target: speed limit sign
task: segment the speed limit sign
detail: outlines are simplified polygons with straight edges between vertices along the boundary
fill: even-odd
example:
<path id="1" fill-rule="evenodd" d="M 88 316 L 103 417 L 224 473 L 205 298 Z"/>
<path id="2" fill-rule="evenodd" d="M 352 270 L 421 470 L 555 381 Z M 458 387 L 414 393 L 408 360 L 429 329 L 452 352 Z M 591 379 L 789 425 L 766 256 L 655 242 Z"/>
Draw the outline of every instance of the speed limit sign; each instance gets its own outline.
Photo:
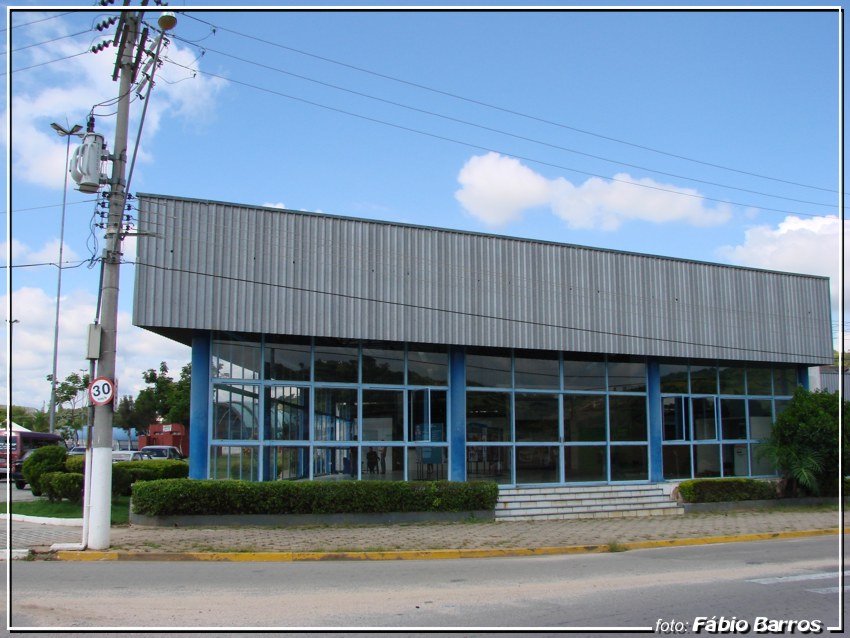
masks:
<path id="1" fill-rule="evenodd" d="M 89 386 L 88 392 L 91 403 L 95 405 L 105 405 L 109 403 L 113 400 L 115 391 L 113 382 L 109 379 L 104 377 L 98 377 Z"/>

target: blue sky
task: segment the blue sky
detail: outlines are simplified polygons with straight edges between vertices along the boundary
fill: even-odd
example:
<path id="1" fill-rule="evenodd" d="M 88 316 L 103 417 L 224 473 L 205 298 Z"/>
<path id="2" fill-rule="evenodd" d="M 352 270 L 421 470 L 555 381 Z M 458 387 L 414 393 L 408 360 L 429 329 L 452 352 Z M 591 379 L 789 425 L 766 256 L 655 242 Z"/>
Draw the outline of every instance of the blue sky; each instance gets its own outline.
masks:
<path id="1" fill-rule="evenodd" d="M 458 12 L 200 11 L 173 1 L 180 14 L 151 98 L 131 191 L 274 206 L 511 235 L 833 277 L 834 311 L 840 263 L 838 209 L 838 19 L 835 12 L 650 12 L 634 11 Z M 80 12 L 63 16 L 44 11 L 13 14 L 11 34 L 11 142 L 12 222 L 12 264 L 57 260 L 65 144 L 49 129 L 50 122 L 83 124 L 92 106 L 115 98 L 118 85 L 110 80 L 115 49 L 49 62 L 81 52 L 104 37 L 91 28 L 98 14 Z M 56 267 L 14 268 L 12 290 L 15 339 L 12 357 L 14 403 L 40 407 L 49 397 Z M 118 370 L 120 394 L 135 394 L 142 386 L 141 372 L 165 359 L 175 371 L 189 359 L 188 349 L 130 326 L 133 266 L 122 268 Z M 59 376 L 83 367 L 85 327 L 93 318 L 98 270 L 81 266 L 63 272 Z M 91 197 L 69 190 L 64 257 L 72 266 L 91 256 Z M 115 117 L 108 105 L 95 107 L 97 129 L 112 147 Z M 141 105 L 132 103 L 131 148 L 135 139 Z M 130 240 L 124 250 L 131 261 L 135 248 Z"/>

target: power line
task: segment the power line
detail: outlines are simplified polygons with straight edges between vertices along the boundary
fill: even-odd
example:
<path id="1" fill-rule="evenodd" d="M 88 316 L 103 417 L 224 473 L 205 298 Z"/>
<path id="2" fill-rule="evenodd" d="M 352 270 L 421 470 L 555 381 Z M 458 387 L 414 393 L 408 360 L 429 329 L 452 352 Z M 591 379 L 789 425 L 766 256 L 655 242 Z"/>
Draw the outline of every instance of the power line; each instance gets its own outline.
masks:
<path id="1" fill-rule="evenodd" d="M 63 204 L 55 204 L 51 205 L 48 205 L 31 207 L 27 208 L 17 208 L 12 211 L 13 215 L 15 213 L 22 212 L 52 208 L 61 207 Z M 70 206 L 97 201 L 96 197 L 95 199 L 79 200 L 81 201 L 67 203 L 67 206 Z M 5 215 L 9 211 L 0 211 L 0 215 Z"/>
<path id="2" fill-rule="evenodd" d="M 218 29 L 265 44 L 381 78 L 488 108 L 572 131 L 678 159 L 750 176 L 801 187 L 833 193 L 838 193 L 836 189 L 824 188 L 735 168 L 681 155 L 594 132 L 544 118 L 524 113 L 482 101 L 368 69 L 271 41 L 214 24 L 187 13 L 181 13 L 192 19 Z"/>
<path id="3" fill-rule="evenodd" d="M 60 40 L 85 34 L 90 32 L 94 29 L 87 29 L 76 33 L 75 33 L 57 37 L 52 39 L 26 45 L 13 49 L 10 52 L 14 53 L 22 50 L 55 42 Z M 3 51 L 0 55 L 6 55 L 7 52 Z"/>
<path id="4" fill-rule="evenodd" d="M 231 276 L 151 264 L 137 261 L 121 261 L 123 263 L 167 271 L 258 285 L 312 294 L 322 295 L 357 301 L 376 303 L 416 310 L 423 310 L 480 319 L 494 320 L 546 328 L 550 328 L 610 336 L 700 347 L 707 347 L 740 352 L 801 357 L 812 356 L 808 353 L 796 353 L 687 341 L 587 328 L 583 328 L 523 319 L 517 319 L 452 309 L 440 308 L 424 305 L 366 297 L 344 293 L 326 291 L 290 285 L 254 280 Z"/>
<path id="5" fill-rule="evenodd" d="M 383 98 L 312 78 L 259 62 L 207 47 L 202 47 L 180 37 L 174 36 L 178 40 L 194 45 L 203 50 L 218 54 L 235 60 L 323 86 L 405 109 L 484 130 L 555 149 L 614 164 L 637 169 L 666 176 L 748 193 L 799 203 L 830 208 L 835 208 L 836 204 L 828 204 L 793 198 L 706 180 L 699 178 L 663 171 L 570 148 L 462 119 Z"/>
<path id="6" fill-rule="evenodd" d="M 20 264 L 4 265 L 0 265 L 0 269 L 15 268 L 24 268 L 50 266 L 59 267 L 56 262 L 42 262 L 38 263 Z M 63 269 L 69 269 L 76 268 L 86 263 L 90 263 L 90 259 L 86 259 L 75 262 L 73 261 L 66 261 L 65 264 L 74 264 L 69 266 L 65 265 L 62 266 Z"/>
<path id="7" fill-rule="evenodd" d="M 12 73 L 15 73 L 46 65 L 84 55 L 89 52 L 89 48 L 79 53 L 48 61 L 36 64 L 26 67 L 16 69 L 12 69 Z M 4 71 L 0 72 L 0 76 L 8 74 Z"/>
<path id="8" fill-rule="evenodd" d="M 25 23 L 16 24 L 11 27 L 13 29 L 38 23 L 50 20 L 67 15 L 74 13 L 76 13 L 72 11 L 57 14 L 44 18 Z M 0 32 L 6 31 L 8 28 L 0 28 Z"/>
<path id="9" fill-rule="evenodd" d="M 785 209 L 772 208 L 749 203 L 744 203 L 675 190 L 607 176 L 583 170 L 496 149 L 428 132 L 330 106 L 263 87 L 210 72 L 198 69 L 189 69 L 198 73 L 303 103 L 320 108 L 383 125 L 486 152 L 491 152 L 514 158 L 579 174 L 633 186 L 702 200 L 760 210 L 793 215 L 818 216 Z M 183 68 L 189 68 L 182 65 L 166 58 L 167 61 Z"/>

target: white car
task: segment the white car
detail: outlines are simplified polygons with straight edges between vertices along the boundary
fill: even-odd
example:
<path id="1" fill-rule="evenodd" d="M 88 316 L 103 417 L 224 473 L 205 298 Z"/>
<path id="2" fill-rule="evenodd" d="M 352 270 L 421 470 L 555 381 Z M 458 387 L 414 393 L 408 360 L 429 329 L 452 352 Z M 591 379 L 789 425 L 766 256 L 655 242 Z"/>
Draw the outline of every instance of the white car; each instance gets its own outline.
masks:
<path id="1" fill-rule="evenodd" d="M 149 454 L 143 452 L 132 450 L 119 450 L 117 451 L 112 451 L 112 462 L 128 461 L 151 460 L 153 457 Z"/>

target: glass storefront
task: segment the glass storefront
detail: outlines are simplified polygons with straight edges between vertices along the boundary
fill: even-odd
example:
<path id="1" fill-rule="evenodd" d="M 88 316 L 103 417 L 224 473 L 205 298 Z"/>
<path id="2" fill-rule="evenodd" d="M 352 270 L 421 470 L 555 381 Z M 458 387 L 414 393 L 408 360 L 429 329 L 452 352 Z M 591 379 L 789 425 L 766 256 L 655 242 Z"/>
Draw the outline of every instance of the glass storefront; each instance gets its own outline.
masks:
<path id="1" fill-rule="evenodd" d="M 758 453 L 777 415 L 787 404 L 797 380 L 796 367 L 673 362 L 658 363 L 655 392 L 660 391 L 660 448 L 650 447 L 650 379 L 645 359 L 470 347 L 462 351 L 462 387 L 451 390 L 448 346 L 215 333 L 211 343 L 210 410 L 208 474 L 211 478 L 255 480 L 490 480 L 503 484 L 533 485 L 648 481 L 658 471 L 666 481 L 697 477 L 775 475 L 775 470 Z M 461 405 L 462 429 L 451 434 L 452 395 Z M 452 456 L 451 444 L 466 446 L 463 456 Z"/>

